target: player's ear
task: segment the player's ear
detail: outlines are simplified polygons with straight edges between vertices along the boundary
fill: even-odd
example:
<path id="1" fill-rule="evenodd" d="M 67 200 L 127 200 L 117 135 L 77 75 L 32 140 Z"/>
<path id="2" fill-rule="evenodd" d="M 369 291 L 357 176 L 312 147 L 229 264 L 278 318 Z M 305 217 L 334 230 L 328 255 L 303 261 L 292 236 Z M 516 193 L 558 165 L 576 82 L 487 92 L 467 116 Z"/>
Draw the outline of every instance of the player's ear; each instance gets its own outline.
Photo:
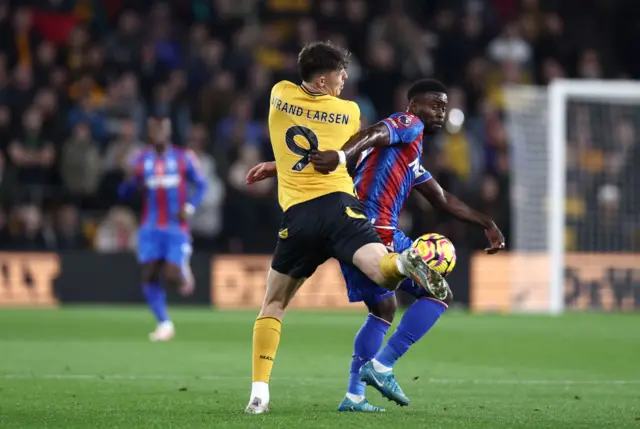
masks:
<path id="1" fill-rule="evenodd" d="M 416 104 L 414 100 L 410 100 L 408 105 L 407 106 L 406 110 L 409 112 L 413 112 L 415 108 L 415 104 Z"/>

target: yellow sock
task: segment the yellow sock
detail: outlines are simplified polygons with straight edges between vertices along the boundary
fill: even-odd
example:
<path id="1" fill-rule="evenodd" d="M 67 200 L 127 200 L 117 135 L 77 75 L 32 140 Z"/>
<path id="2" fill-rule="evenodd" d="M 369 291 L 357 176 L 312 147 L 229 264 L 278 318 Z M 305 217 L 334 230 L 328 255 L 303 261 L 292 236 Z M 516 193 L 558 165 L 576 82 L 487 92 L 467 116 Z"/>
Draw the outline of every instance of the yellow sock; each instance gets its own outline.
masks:
<path id="1" fill-rule="evenodd" d="M 277 319 L 269 317 L 259 317 L 254 324 L 253 339 L 253 353 L 252 382 L 269 382 L 277 349 L 279 344 L 281 326 L 282 322 Z"/>
<path id="2" fill-rule="evenodd" d="M 384 255 L 380 262 L 380 271 L 382 275 L 385 279 L 396 283 L 404 279 L 406 276 L 401 273 L 398 267 L 397 262 L 400 255 L 396 253 L 389 253 Z"/>

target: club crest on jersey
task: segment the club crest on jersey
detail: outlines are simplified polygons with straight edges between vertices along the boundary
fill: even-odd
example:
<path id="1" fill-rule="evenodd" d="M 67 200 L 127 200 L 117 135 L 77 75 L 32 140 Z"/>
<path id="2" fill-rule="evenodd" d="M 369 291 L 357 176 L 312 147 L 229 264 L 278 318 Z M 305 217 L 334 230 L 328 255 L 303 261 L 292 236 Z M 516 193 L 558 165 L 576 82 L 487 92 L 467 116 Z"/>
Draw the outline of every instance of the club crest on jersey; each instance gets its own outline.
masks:
<path id="1" fill-rule="evenodd" d="M 401 124 L 405 126 L 409 126 L 411 124 L 412 120 L 410 116 L 406 115 L 399 115 L 401 116 L 397 117 L 397 121 Z"/>

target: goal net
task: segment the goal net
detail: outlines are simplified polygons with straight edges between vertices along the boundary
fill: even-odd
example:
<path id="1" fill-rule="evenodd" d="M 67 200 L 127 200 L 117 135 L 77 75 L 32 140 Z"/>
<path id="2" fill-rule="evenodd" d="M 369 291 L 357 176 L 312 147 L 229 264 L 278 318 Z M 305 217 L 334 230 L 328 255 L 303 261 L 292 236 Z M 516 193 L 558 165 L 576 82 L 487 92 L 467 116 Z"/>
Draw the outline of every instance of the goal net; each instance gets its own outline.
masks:
<path id="1" fill-rule="evenodd" d="M 496 258 L 489 256 L 475 258 L 472 267 L 472 306 L 479 310 L 522 311 L 559 313 L 565 310 L 640 310 L 640 83 L 616 81 L 558 80 L 548 87 L 514 86 L 505 89 L 505 124 L 510 143 L 511 163 L 512 236 L 507 238 L 510 252 Z"/>

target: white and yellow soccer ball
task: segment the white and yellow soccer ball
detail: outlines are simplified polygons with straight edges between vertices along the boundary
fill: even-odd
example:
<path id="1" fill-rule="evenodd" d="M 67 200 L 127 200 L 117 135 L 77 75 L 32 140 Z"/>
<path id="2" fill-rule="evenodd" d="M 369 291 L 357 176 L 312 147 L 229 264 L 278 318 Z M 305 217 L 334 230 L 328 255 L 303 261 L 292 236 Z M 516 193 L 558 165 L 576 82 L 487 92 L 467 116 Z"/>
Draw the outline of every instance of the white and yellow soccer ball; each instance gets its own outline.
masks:
<path id="1" fill-rule="evenodd" d="M 455 248 L 449 239 L 442 235 L 434 233 L 429 233 L 421 236 L 413 242 L 412 247 L 416 249 L 425 262 L 434 270 L 444 277 L 451 273 L 456 263 L 456 255 Z"/>

